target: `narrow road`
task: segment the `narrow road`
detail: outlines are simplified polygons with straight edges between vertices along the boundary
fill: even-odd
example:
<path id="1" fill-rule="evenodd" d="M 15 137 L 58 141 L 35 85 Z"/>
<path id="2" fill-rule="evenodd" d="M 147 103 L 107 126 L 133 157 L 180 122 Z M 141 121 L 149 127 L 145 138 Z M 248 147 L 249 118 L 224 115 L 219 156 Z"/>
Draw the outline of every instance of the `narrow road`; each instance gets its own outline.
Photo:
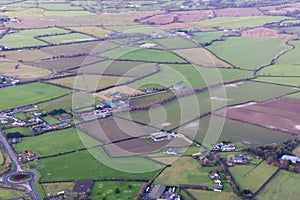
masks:
<path id="1" fill-rule="evenodd" d="M 34 182 L 36 178 L 36 174 L 32 172 L 28 172 L 22 169 L 21 165 L 20 164 L 14 151 L 7 141 L 5 137 L 2 132 L 1 130 L 0 132 L 0 140 L 3 144 L 6 149 L 13 164 L 13 170 L 2 178 L 2 182 L 5 184 L 17 185 L 21 185 L 25 187 L 33 198 L 35 200 L 39 200 L 39 197 L 34 187 Z M 32 177 L 31 179 L 24 183 L 12 183 L 8 181 L 8 177 L 17 172 L 25 172 L 29 173 Z"/>

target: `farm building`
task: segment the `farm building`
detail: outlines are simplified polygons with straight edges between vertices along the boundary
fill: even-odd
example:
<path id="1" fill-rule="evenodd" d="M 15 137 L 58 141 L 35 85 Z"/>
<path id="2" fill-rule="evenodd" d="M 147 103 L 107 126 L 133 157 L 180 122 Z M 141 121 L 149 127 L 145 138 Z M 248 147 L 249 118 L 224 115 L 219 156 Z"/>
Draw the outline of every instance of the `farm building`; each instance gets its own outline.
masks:
<path id="1" fill-rule="evenodd" d="M 297 156 L 284 155 L 279 159 L 282 160 L 288 160 L 295 164 L 296 162 L 300 163 L 300 158 L 296 157 Z"/>
<path id="2" fill-rule="evenodd" d="M 88 192 L 90 190 L 91 190 L 94 183 L 94 181 L 85 180 L 87 181 L 80 180 L 82 181 L 76 181 L 76 182 L 73 188 L 73 193 L 84 194 Z"/>
<path id="3" fill-rule="evenodd" d="M 151 190 L 149 194 L 149 198 L 152 200 L 155 200 L 160 198 L 164 193 L 166 189 L 166 186 L 164 185 L 155 185 Z"/>
<path id="4" fill-rule="evenodd" d="M 234 155 L 233 159 L 233 163 L 238 164 L 248 164 L 250 162 L 249 158 L 243 155 Z"/>
<path id="5" fill-rule="evenodd" d="M 151 139 L 156 142 L 161 141 L 167 139 L 168 136 L 166 132 L 156 132 L 158 133 L 154 133 L 150 134 L 150 139 Z"/>

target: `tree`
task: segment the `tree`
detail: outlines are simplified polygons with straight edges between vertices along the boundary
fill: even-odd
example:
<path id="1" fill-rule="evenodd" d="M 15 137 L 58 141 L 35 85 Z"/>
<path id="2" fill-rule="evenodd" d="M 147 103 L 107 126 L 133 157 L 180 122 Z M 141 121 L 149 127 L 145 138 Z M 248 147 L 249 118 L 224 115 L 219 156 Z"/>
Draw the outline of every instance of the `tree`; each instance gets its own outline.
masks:
<path id="1" fill-rule="evenodd" d="M 102 196 L 102 200 L 106 200 L 106 193 L 103 193 Z"/>
<path id="2" fill-rule="evenodd" d="M 119 194 L 120 193 L 120 189 L 118 188 L 116 188 L 115 191 L 116 194 Z"/>

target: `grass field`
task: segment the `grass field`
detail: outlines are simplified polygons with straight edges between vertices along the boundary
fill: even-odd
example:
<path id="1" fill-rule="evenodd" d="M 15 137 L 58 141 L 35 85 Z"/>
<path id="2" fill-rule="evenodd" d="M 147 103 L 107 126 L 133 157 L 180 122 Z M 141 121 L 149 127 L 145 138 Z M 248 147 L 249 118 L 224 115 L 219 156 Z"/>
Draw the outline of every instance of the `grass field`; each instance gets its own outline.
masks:
<path id="1" fill-rule="evenodd" d="M 108 34 L 112 33 L 112 31 L 99 27 L 93 26 L 83 26 L 85 27 L 79 26 L 81 27 L 68 27 L 71 29 L 75 31 L 76 31 L 87 34 L 92 35 L 96 37 L 102 38 L 106 38 Z"/>
<path id="2" fill-rule="evenodd" d="M 197 44 L 194 43 L 181 37 L 173 37 L 169 38 L 157 39 L 153 40 L 153 42 L 157 43 L 162 46 L 168 49 L 179 49 L 190 48 L 197 47 Z"/>
<path id="3" fill-rule="evenodd" d="M 231 68 L 231 65 L 225 62 L 218 58 L 213 54 L 209 51 L 204 48 L 191 48 L 189 49 L 185 49 L 175 50 L 175 54 L 176 53 L 181 56 L 187 60 L 191 63 L 197 65 L 207 67 L 214 67 L 227 68 Z"/>
<path id="4" fill-rule="evenodd" d="M 102 198 L 102 195 L 105 194 L 108 200 L 130 199 L 134 199 L 144 183 L 140 182 L 126 182 L 120 181 L 122 182 L 114 181 L 106 181 L 104 182 L 95 182 L 93 186 L 92 190 L 89 196 L 92 200 L 96 200 Z M 116 194 L 114 190 L 119 187 L 120 193 Z M 128 185 L 131 185 L 131 188 L 128 187 Z"/>
<path id="5" fill-rule="evenodd" d="M 213 187 L 214 185 L 213 181 L 210 179 L 209 175 L 210 171 L 216 170 L 219 168 L 217 167 L 201 167 L 200 163 L 199 163 L 194 159 L 191 157 L 182 157 L 177 160 L 169 167 L 164 170 L 158 177 L 155 181 L 155 184 L 162 184 L 166 185 L 177 186 L 180 184 L 188 184 L 207 185 Z"/>
<path id="6" fill-rule="evenodd" d="M 199 88 L 203 88 L 217 83 L 226 82 L 247 78 L 249 78 L 253 75 L 248 71 L 229 69 L 204 68 L 191 65 L 178 65 L 180 64 L 169 65 L 161 64 L 159 73 L 153 75 L 137 81 L 129 85 L 132 87 L 146 89 L 147 87 L 151 87 L 150 83 L 159 84 L 166 87 L 177 85 L 175 84 L 180 83 L 188 88 L 192 88 L 196 89 Z M 173 78 L 170 79 L 164 78 L 169 76 Z"/>
<path id="7" fill-rule="evenodd" d="M 29 46 L 34 46 L 45 45 L 47 44 L 36 39 L 34 39 L 35 36 L 39 36 L 47 34 L 53 34 L 64 33 L 68 33 L 69 31 L 59 28 L 45 28 L 43 29 L 38 29 L 22 30 L 18 32 L 9 34 L 7 34 L 0 40 L 0 44 L 9 48 L 19 48 Z"/>
<path id="8" fill-rule="evenodd" d="M 268 83 L 280 84 L 283 85 L 296 87 L 300 87 L 300 77 L 260 77 L 256 79 L 255 80 Z"/>
<path id="9" fill-rule="evenodd" d="M 84 34 L 78 33 L 69 33 L 71 34 L 60 35 L 54 36 L 50 36 L 42 37 L 40 38 L 52 44 L 58 44 L 71 43 L 75 42 L 90 41 L 96 39 L 92 37 Z"/>
<path id="10" fill-rule="evenodd" d="M 4 157 L 2 151 L 0 151 L 0 165 L 3 165 L 4 163 Z"/>
<path id="11" fill-rule="evenodd" d="M 300 65 L 300 60 L 299 56 L 300 52 L 300 41 L 291 41 L 290 44 L 295 46 L 295 49 L 292 50 L 288 52 L 279 58 L 276 62 L 276 64 L 282 64 L 289 65 L 293 64 L 296 65 Z"/>
<path id="12" fill-rule="evenodd" d="M 136 179 L 147 180 L 155 176 L 159 171 L 155 171 L 146 173 L 130 173 L 113 169 L 105 165 L 93 157 L 87 150 L 70 154 L 44 159 L 39 160 L 37 164 L 41 167 L 39 169 L 43 175 L 41 181 L 42 182 L 60 181 L 81 180 L 92 180 L 105 178 L 128 179 Z M 148 170 L 154 169 L 158 170 L 162 165 L 158 166 L 158 163 L 153 162 L 147 159 L 142 158 L 138 157 L 131 157 L 127 158 L 118 158 L 112 159 L 106 158 L 106 162 L 108 162 L 114 166 L 123 167 L 135 165 L 131 170 L 139 169 L 147 171 Z M 106 156 L 102 149 L 97 148 L 92 150 L 96 154 L 107 157 Z M 112 164 L 113 161 L 116 164 Z"/>
<path id="13" fill-rule="evenodd" d="M 18 107 L 30 104 L 34 104 L 42 101 L 49 100 L 53 98 L 61 96 L 66 94 L 70 91 L 68 90 L 47 84 L 41 83 L 29 83 L 31 84 L 17 85 L 17 86 L 0 89 L 0 96 L 5 97 L 0 99 L 0 110 L 8 109 L 9 108 Z M 11 100 L 13 99 L 14 101 Z"/>
<path id="14" fill-rule="evenodd" d="M 300 179 L 300 175 L 298 174 L 282 170 L 264 189 L 257 197 L 258 200 L 271 199 L 277 200 L 284 199 L 295 200 L 299 198 L 300 192 L 299 187 L 298 187 Z"/>
<path id="15" fill-rule="evenodd" d="M 55 3 L 51 2 L 53 3 L 40 3 L 39 2 L 38 7 L 43 8 L 47 10 L 62 11 L 80 10 L 83 10 L 83 8 L 78 6 L 72 6 L 68 3 Z"/>
<path id="16" fill-rule="evenodd" d="M 202 26 L 220 27 L 231 28 L 252 27 L 261 26 L 267 23 L 276 22 L 278 22 L 282 20 L 287 19 L 287 17 L 279 16 L 251 16 L 247 17 L 219 17 L 211 19 L 209 19 L 198 22 L 192 23 Z"/>
<path id="17" fill-rule="evenodd" d="M 253 165 L 237 165 L 233 167 L 229 168 L 230 171 L 234 178 L 243 189 L 249 189 L 253 192 L 255 192 L 272 174 L 276 171 L 277 167 L 271 166 L 269 165 L 264 161 L 255 168 L 254 167 Z"/>
<path id="18" fill-rule="evenodd" d="M 153 27 L 148 25 L 131 25 L 129 26 L 106 26 L 105 28 L 118 32 L 121 32 L 125 34 L 140 33 L 144 34 L 159 33 L 164 33 L 164 31 Z"/>
<path id="19" fill-rule="evenodd" d="M 150 49 L 131 47 L 127 46 L 125 47 L 120 47 L 100 54 L 100 56 L 106 57 L 114 59 L 129 60 L 138 60 L 152 62 L 168 62 L 175 63 L 178 62 L 183 63 L 187 62 L 185 61 L 176 55 L 168 51 L 161 50 L 157 49 Z"/>
<path id="20" fill-rule="evenodd" d="M 0 199 L 6 200 L 13 199 L 19 199 L 21 198 L 22 200 L 22 197 L 29 198 L 29 195 L 25 193 L 22 193 L 17 191 L 6 189 L 0 188 Z"/>
<path id="21" fill-rule="evenodd" d="M 259 75 L 270 76 L 279 76 L 283 77 L 290 76 L 299 76 L 299 80 L 300 78 L 300 65 L 274 65 L 267 67 L 259 71 Z"/>
<path id="22" fill-rule="evenodd" d="M 80 138 L 84 137 L 86 141 L 89 141 L 90 146 L 99 145 L 99 142 L 93 139 L 87 135 L 79 131 L 74 128 L 69 128 L 63 130 L 55 131 L 46 133 L 41 135 L 28 138 L 23 138 L 22 142 L 14 146 L 16 152 L 22 152 L 26 150 L 31 150 L 36 153 L 40 156 L 47 156 L 55 154 L 62 153 L 83 148 L 86 148 Z M 51 143 L 51 145 L 47 144 Z"/>
<path id="23" fill-rule="evenodd" d="M 50 125 L 52 125 L 60 123 L 61 122 L 57 119 L 49 115 L 48 116 L 41 118 L 48 123 Z"/>
<path id="24" fill-rule="evenodd" d="M 210 199 L 217 200 L 236 200 L 240 199 L 235 193 L 231 192 L 224 192 L 224 191 L 220 193 L 220 192 L 209 191 L 199 190 L 194 190 L 190 189 L 188 190 L 196 199 L 207 200 L 212 200 Z"/>
<path id="25" fill-rule="evenodd" d="M 296 93 L 282 97 L 281 98 L 282 100 L 294 102 L 300 102 L 300 92 L 298 92 Z"/>
<path id="26" fill-rule="evenodd" d="M 13 77 L 19 79 L 25 79 L 29 80 L 41 78 L 49 76 L 52 72 L 49 70 L 36 67 L 28 65 L 25 65 L 21 63 L 13 62 L 1 62 L 0 73 L 1 74 Z M 16 66 L 18 66 L 17 68 L 16 70 Z"/>
<path id="27" fill-rule="evenodd" d="M 71 193 L 73 188 L 75 184 L 74 182 L 60 182 L 56 183 L 48 183 L 42 184 L 43 189 L 44 189 L 46 194 L 57 195 L 58 192 L 65 191 L 67 193 Z"/>
<path id="28" fill-rule="evenodd" d="M 33 132 L 30 128 L 24 127 L 15 127 L 17 128 L 12 128 L 4 130 L 4 132 L 5 134 L 17 132 L 21 133 L 23 135 L 32 135 L 33 133 Z"/>
<path id="29" fill-rule="evenodd" d="M 213 44 L 207 48 L 214 52 L 218 56 L 232 64 L 238 67 L 246 69 L 254 69 L 260 66 L 266 65 L 282 51 L 288 49 L 288 47 L 284 45 L 284 41 L 279 40 L 275 39 L 263 39 L 253 38 L 237 37 L 232 38 L 227 38 L 226 41 L 218 42 L 213 43 Z"/>
<path id="30" fill-rule="evenodd" d="M 193 39 L 200 43 L 201 44 L 208 43 L 212 42 L 212 41 L 217 39 L 221 39 L 221 37 L 225 35 L 223 31 L 212 31 L 208 32 L 201 32 L 193 33 Z"/>
<path id="31" fill-rule="evenodd" d="M 77 75 L 79 76 L 74 76 L 47 81 L 47 82 L 56 84 L 64 86 L 69 88 L 82 90 L 87 91 L 94 91 L 100 89 L 125 83 L 133 80 L 133 78 L 127 77 L 109 76 L 89 75 Z"/>

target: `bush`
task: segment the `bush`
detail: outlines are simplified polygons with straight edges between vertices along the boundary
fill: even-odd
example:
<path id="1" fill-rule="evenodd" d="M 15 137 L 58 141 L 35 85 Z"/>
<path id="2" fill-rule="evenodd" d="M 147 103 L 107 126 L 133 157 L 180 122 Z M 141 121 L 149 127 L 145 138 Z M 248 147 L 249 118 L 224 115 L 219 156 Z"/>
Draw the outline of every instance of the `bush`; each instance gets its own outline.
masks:
<path id="1" fill-rule="evenodd" d="M 132 185 L 130 184 L 128 184 L 128 189 L 132 189 Z"/>
<path id="2" fill-rule="evenodd" d="M 120 193 L 120 189 L 118 188 L 116 188 L 115 191 L 116 194 Z"/>

